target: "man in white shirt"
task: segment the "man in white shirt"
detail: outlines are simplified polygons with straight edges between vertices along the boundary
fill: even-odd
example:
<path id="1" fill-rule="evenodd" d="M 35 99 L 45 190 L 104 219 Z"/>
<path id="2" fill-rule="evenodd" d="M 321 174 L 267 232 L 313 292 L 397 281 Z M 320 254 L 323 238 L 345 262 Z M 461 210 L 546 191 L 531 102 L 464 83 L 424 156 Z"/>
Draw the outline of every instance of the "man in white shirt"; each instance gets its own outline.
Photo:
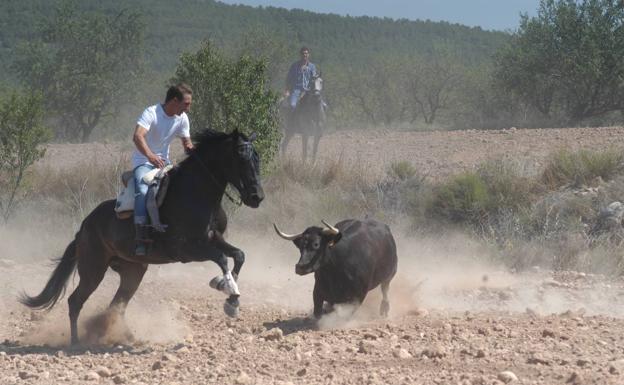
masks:
<path id="1" fill-rule="evenodd" d="M 135 189 L 135 200 L 134 219 L 136 234 L 136 244 L 135 255 L 144 256 L 147 250 L 146 243 L 151 241 L 149 237 L 148 219 L 146 205 L 147 184 L 143 182 L 143 176 L 148 172 L 156 168 L 161 168 L 170 163 L 169 156 L 169 146 L 175 137 L 179 137 L 186 153 L 194 148 L 190 138 L 190 126 L 188 117 L 186 113 L 189 112 L 192 101 L 192 90 L 188 85 L 181 83 L 168 88 L 164 104 L 157 104 L 146 108 L 138 119 L 133 137 L 133 141 L 136 147 L 132 155 Z"/>

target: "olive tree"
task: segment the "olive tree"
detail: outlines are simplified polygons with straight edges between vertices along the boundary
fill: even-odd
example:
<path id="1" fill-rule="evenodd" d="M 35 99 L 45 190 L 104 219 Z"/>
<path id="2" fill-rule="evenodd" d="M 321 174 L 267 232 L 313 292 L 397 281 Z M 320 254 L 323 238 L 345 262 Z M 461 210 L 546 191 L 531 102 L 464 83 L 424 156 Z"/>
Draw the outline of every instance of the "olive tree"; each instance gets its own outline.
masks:
<path id="1" fill-rule="evenodd" d="M 204 41 L 198 52 L 182 54 L 172 82 L 185 82 L 193 88 L 193 105 L 190 117 L 192 130 L 200 130 L 206 128 L 224 132 L 231 132 L 235 130 L 249 134 L 254 131 L 258 137 L 255 146 L 264 161 L 270 163 L 276 154 L 280 139 L 277 103 L 278 95 L 268 87 L 267 65 L 265 59 L 242 56 L 237 59 L 228 58 L 208 41 Z"/>
<path id="2" fill-rule="evenodd" d="M 555 119 L 563 124 L 576 124 L 584 119 L 600 116 L 624 108 L 624 6 L 620 0 L 541 0 L 537 17 L 522 16 L 519 29 L 512 37 L 512 41 L 497 54 L 495 76 L 500 87 L 513 92 L 546 117 Z"/>
<path id="3" fill-rule="evenodd" d="M 81 11 L 75 1 L 63 1 L 52 16 L 42 21 L 37 39 L 20 46 L 13 66 L 20 80 L 30 88 L 42 91 L 47 112 L 57 120 L 57 135 L 66 137 L 70 141 L 86 141 L 101 121 L 130 100 L 144 71 L 143 56 L 144 24 L 139 13 L 123 10 L 111 14 Z"/>
<path id="4" fill-rule="evenodd" d="M 49 130 L 43 126 L 42 121 L 43 112 L 41 95 L 35 94 L 20 94 L 13 92 L 0 99 L 0 214 L 5 222 L 9 219 L 16 205 L 19 191 L 23 184 L 27 169 L 44 155 L 45 149 L 40 146 L 50 139 Z"/>

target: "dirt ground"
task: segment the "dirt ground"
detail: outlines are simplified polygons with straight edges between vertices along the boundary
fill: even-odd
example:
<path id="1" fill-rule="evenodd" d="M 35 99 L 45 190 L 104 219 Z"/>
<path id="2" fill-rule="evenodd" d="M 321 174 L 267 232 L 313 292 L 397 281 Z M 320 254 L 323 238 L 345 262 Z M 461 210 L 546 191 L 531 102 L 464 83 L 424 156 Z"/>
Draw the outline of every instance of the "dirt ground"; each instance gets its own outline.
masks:
<path id="1" fill-rule="evenodd" d="M 224 295 L 209 287 L 208 281 L 219 272 L 214 263 L 152 266 L 127 311 L 125 324 L 112 316 L 101 316 L 118 285 L 117 275 L 111 271 L 83 309 L 80 330 L 86 345 L 79 348 L 68 347 L 68 325 L 66 297 L 49 312 L 33 312 L 18 304 L 16 298 L 23 290 L 32 295 L 40 291 L 52 269 L 44 257 L 22 258 L 24 250 L 36 256 L 61 254 L 58 240 L 49 241 L 44 234 L 32 234 L 31 244 L 9 247 L 18 233 L 0 230 L 0 384 L 398 384 L 624 384 L 624 279 L 574 272 L 553 272 L 537 268 L 521 273 L 510 272 L 483 258 L 482 248 L 456 233 L 437 238 L 416 238 L 400 228 L 393 228 L 399 251 L 399 272 L 390 287 L 390 316 L 384 320 L 377 315 L 381 296 L 376 288 L 350 318 L 351 308 L 345 305 L 317 322 L 311 319 L 313 276 L 296 276 L 293 269 L 298 256 L 295 247 L 271 234 L 256 234 L 240 231 L 243 226 L 232 221 L 228 240 L 247 252 L 247 261 L 240 276 L 241 312 L 239 319 L 229 319 L 222 310 Z M 406 160 L 436 179 L 472 167 L 488 158 L 508 156 L 538 167 L 548 154 L 560 148 L 623 148 L 624 128 L 614 128 L 432 132 L 347 131 L 324 136 L 319 157 L 326 159 L 340 159 L 349 165 L 358 162 L 373 173 L 384 173 L 390 162 Z M 123 160 L 128 147 L 117 144 L 52 145 L 40 167 L 61 168 L 78 160 L 90 159 L 95 164 Z M 299 141 L 292 140 L 289 156 L 299 157 Z M 107 334 L 93 333 L 94 325 L 107 325 Z M 68 291 L 79 281 L 77 276 L 70 280 Z"/>

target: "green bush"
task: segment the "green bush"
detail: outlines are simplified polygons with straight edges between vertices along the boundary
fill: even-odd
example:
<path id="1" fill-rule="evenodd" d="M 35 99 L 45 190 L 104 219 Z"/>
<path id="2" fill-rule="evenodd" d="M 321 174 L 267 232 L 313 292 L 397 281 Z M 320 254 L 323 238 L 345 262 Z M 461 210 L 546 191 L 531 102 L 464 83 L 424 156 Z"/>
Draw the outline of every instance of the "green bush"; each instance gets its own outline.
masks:
<path id="1" fill-rule="evenodd" d="M 581 150 L 577 152 L 573 152 L 562 150 L 553 155 L 549 160 L 542 174 L 542 181 L 549 189 L 555 189 L 565 185 L 570 185 L 574 187 L 578 187 L 590 184 L 595 178 L 600 177 L 606 181 L 611 179 L 619 173 L 624 157 L 620 152 L 615 150 L 597 151 Z"/>
<path id="2" fill-rule="evenodd" d="M 391 178 L 395 178 L 401 181 L 405 181 L 415 176 L 417 172 L 416 168 L 408 161 L 396 161 L 391 164 L 389 168 L 388 173 Z"/>
<path id="3" fill-rule="evenodd" d="M 482 219 L 489 204 L 489 197 L 486 185 L 479 175 L 473 172 L 466 172 L 452 178 L 447 182 L 435 188 L 427 212 L 431 216 L 456 222 L 478 223 Z"/>
<path id="4" fill-rule="evenodd" d="M 28 169 L 38 160 L 43 157 L 45 150 L 42 146 L 50 137 L 50 132 L 43 124 L 43 108 L 41 95 L 21 95 L 15 92 L 0 100 L 0 214 L 6 223 L 9 219 L 18 201 L 18 194 L 23 184 Z"/>
<path id="5" fill-rule="evenodd" d="M 509 160 L 501 159 L 486 162 L 479 166 L 477 173 L 488 188 L 488 203 L 487 210 L 494 212 L 498 212 L 502 210 L 510 210 L 513 212 L 530 205 L 535 187 L 535 180 L 523 174 L 519 164 Z"/>
<path id="6" fill-rule="evenodd" d="M 277 105 L 278 95 L 269 89 L 266 60 L 262 59 L 255 59 L 248 56 L 243 56 L 236 60 L 230 59 L 212 45 L 209 41 L 205 41 L 200 49 L 195 53 L 184 53 L 180 58 L 173 82 L 185 82 L 193 88 L 194 105 L 190 116 L 192 130 L 202 130 L 206 128 L 224 132 L 240 131 L 249 134 L 254 131 L 259 135 L 255 145 L 261 157 L 264 165 L 270 165 L 277 151 L 280 139 Z"/>

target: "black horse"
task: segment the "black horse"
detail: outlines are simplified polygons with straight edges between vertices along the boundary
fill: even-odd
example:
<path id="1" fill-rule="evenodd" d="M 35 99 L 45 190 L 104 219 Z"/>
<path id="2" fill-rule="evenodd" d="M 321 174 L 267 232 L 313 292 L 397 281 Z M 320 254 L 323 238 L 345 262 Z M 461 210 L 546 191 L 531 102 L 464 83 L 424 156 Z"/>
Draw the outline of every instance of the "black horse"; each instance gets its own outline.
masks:
<path id="1" fill-rule="evenodd" d="M 256 209 L 265 196 L 259 180 L 259 157 L 251 143 L 256 136 L 248 137 L 238 132 L 226 134 L 208 130 L 198 136 L 195 151 L 167 174 L 169 180 L 167 193 L 160 210 L 161 221 L 168 225 L 165 233 L 155 233 L 146 257 L 134 256 L 134 228 L 132 219 L 118 219 L 114 211 L 115 200 L 109 200 L 102 203 L 85 218 L 73 241 L 69 244 L 42 292 L 34 297 L 23 295 L 20 301 L 31 308 L 45 309 L 53 307 L 62 294 L 68 279 L 76 267 L 80 278 L 78 285 L 68 299 L 72 345 L 78 344 L 77 321 L 82 306 L 100 283 L 109 267 L 120 274 L 120 285 L 109 307 L 123 316 L 127 304 L 136 291 L 147 269 L 148 264 L 159 264 L 211 260 L 217 263 L 223 272 L 223 277 L 215 277 L 210 285 L 229 294 L 223 307 L 229 316 L 237 316 L 239 294 L 235 279 L 238 275 L 244 262 L 244 252 L 224 241 L 223 234 L 227 225 L 227 218 L 221 206 L 221 201 L 228 183 L 236 188 L 243 204 Z M 234 259 L 233 272 L 228 271 L 227 256 Z"/>
<path id="2" fill-rule="evenodd" d="M 305 162 L 307 158 L 308 144 L 308 137 L 312 136 L 314 140 L 313 145 L 312 160 L 315 161 L 318 149 L 319 142 L 325 126 L 326 116 L 324 104 L 322 97 L 322 78 L 319 76 L 312 79 L 313 88 L 309 91 L 305 92 L 294 111 L 292 111 L 286 98 L 282 104 L 282 112 L 284 127 L 284 137 L 281 146 L 281 152 L 282 156 L 285 154 L 288 144 L 294 135 L 298 133 L 302 138 L 302 160 Z"/>

